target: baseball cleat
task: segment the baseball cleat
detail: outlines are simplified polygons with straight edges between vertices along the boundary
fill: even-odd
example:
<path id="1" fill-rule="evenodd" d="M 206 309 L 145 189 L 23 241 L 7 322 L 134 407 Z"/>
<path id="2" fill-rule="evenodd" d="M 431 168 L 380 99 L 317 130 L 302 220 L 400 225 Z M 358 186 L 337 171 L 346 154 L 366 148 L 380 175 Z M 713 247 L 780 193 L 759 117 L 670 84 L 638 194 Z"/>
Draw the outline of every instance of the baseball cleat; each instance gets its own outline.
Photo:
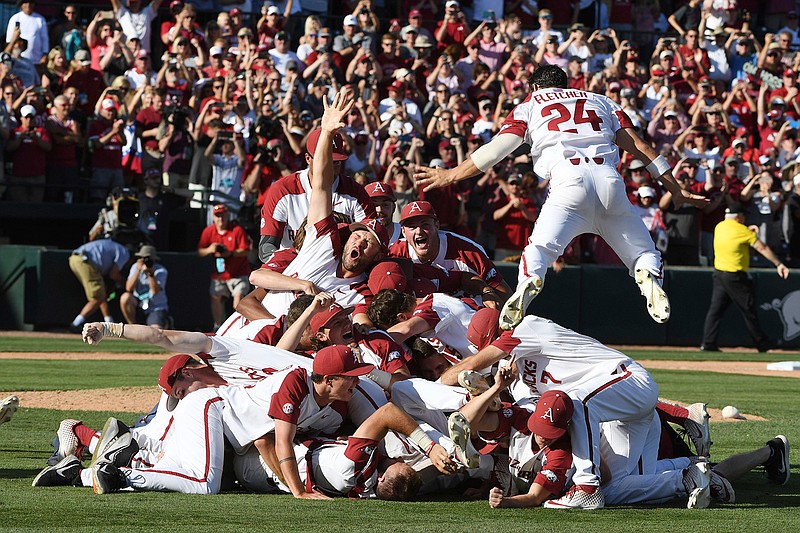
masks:
<path id="1" fill-rule="evenodd" d="M 543 507 L 555 509 L 569 509 L 592 510 L 602 509 L 604 506 L 604 498 L 601 487 L 585 485 L 575 485 L 568 490 L 561 498 L 544 501 Z"/>
<path id="2" fill-rule="evenodd" d="M 490 387 L 484 375 L 476 371 L 470 370 L 462 370 L 458 376 L 458 383 L 469 392 L 472 397 L 478 396 L 487 391 Z M 499 411 L 502 406 L 501 400 L 495 396 L 487 409 L 493 412 Z"/>
<path id="3" fill-rule="evenodd" d="M 106 494 L 116 492 L 127 486 L 127 479 L 122 471 L 111 463 L 103 462 L 98 462 L 91 467 L 92 477 L 92 483 L 93 489 L 96 494 Z"/>
<path id="4" fill-rule="evenodd" d="M 508 330 L 515 328 L 522 321 L 529 306 L 532 301 L 541 291 L 543 287 L 543 280 L 539 277 L 534 275 L 519 283 L 515 291 L 505 303 L 501 311 L 499 324 L 501 329 Z"/>
<path id="5" fill-rule="evenodd" d="M 710 503 L 711 493 L 710 489 L 711 481 L 711 470 L 708 462 L 700 462 L 690 466 L 683 471 L 683 484 L 686 491 L 689 496 L 687 506 L 690 509 L 700 509 L 708 507 Z"/>
<path id="6" fill-rule="evenodd" d="M 771 449 L 771 455 L 768 461 L 764 465 L 768 481 L 773 484 L 784 485 L 788 482 L 790 475 L 790 469 L 789 456 L 790 446 L 787 438 L 783 435 L 778 435 L 766 443 Z"/>
<path id="7" fill-rule="evenodd" d="M 81 445 L 77 436 L 73 430 L 77 425 L 83 423 L 79 420 L 71 419 L 64 419 L 60 424 L 55 437 L 52 443 L 54 450 L 53 454 L 47 461 L 48 465 L 53 466 L 57 464 L 66 457 L 70 455 L 74 455 L 80 459 L 82 458 L 85 447 Z"/>
<path id="8" fill-rule="evenodd" d="M 695 403 L 687 407 L 689 415 L 684 423 L 684 427 L 687 435 L 694 445 L 696 452 L 698 456 L 710 457 L 710 447 L 712 443 L 710 440 L 709 425 L 709 416 L 705 403 Z"/>
<path id="9" fill-rule="evenodd" d="M 13 415 L 17 411 L 19 404 L 19 398 L 15 394 L 4 399 L 0 404 L 0 425 L 10 421 Z"/>
<path id="10" fill-rule="evenodd" d="M 479 465 L 479 458 L 477 454 L 470 453 L 469 448 L 469 443 L 471 435 L 471 428 L 468 422 L 461 412 L 457 411 L 452 413 L 448 419 L 448 424 L 449 436 L 455 446 L 455 453 L 458 460 L 468 469 L 477 468 Z"/>
<path id="11" fill-rule="evenodd" d="M 735 503 L 735 492 L 730 482 L 725 477 L 718 474 L 712 469 L 710 473 L 710 494 L 711 498 L 723 503 Z"/>
<path id="12" fill-rule="evenodd" d="M 82 468 L 80 461 L 75 455 L 68 455 L 55 465 L 45 467 L 34 479 L 32 483 L 32 487 L 51 486 L 67 486 L 71 485 L 80 486 L 80 472 Z"/>
<path id="13" fill-rule="evenodd" d="M 138 444 L 131 434 L 129 427 L 116 419 L 117 418 L 110 417 L 105 424 L 102 431 L 100 441 L 98 442 L 91 460 L 90 467 L 94 466 L 97 462 L 103 462 L 110 463 L 117 467 L 129 466 L 132 458 L 139 450 Z"/>
<path id="14" fill-rule="evenodd" d="M 636 269 L 635 274 L 635 280 L 647 301 L 647 309 L 652 319 L 658 323 L 664 323 L 668 321 L 670 316 L 670 306 L 668 297 L 661 286 L 648 270 L 642 269 Z"/>

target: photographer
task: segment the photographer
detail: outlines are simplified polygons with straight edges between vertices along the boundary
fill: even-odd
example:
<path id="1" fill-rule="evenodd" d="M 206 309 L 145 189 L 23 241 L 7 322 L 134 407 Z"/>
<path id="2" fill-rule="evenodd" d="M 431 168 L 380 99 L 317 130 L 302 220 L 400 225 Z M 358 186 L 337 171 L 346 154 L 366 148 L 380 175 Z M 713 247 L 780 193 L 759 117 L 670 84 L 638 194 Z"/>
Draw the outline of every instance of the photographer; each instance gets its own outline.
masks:
<path id="1" fill-rule="evenodd" d="M 161 125 L 157 137 L 159 144 L 159 151 L 164 154 L 163 170 L 165 174 L 165 186 L 180 189 L 188 188 L 194 150 L 194 138 L 191 131 L 192 127 L 188 110 L 184 108 L 176 108 L 168 111 L 165 122 Z"/>
<path id="2" fill-rule="evenodd" d="M 246 160 L 244 145 L 241 133 L 222 129 L 216 132 L 211 138 L 211 142 L 205 150 L 205 157 L 212 165 L 212 180 L 211 187 L 212 191 L 222 193 L 223 197 L 210 196 L 210 201 L 222 202 L 228 205 L 235 205 L 238 212 L 242 175 L 242 169 Z M 215 153 L 218 145 L 220 153 Z"/>
<path id="3" fill-rule="evenodd" d="M 127 324 L 146 324 L 153 327 L 166 328 L 169 320 L 166 287 L 168 273 L 166 268 L 158 263 L 159 259 L 156 253 L 156 248 L 149 245 L 143 245 L 135 255 L 138 259 L 131 267 L 125 286 L 125 291 L 120 298 L 120 306 Z"/>
<path id="4" fill-rule="evenodd" d="M 245 179 L 242 187 L 251 198 L 255 198 L 255 205 L 258 209 L 259 214 L 270 185 L 285 175 L 292 174 L 283 160 L 283 145 L 281 139 L 272 139 L 262 146 L 258 146 L 254 155 L 248 158 L 248 163 L 245 170 Z"/>
<path id="5" fill-rule="evenodd" d="M 90 183 L 89 197 L 93 200 L 103 200 L 113 188 L 124 186 L 122 167 L 122 147 L 125 143 L 123 132 L 124 121 L 117 118 L 117 105 L 114 100 L 107 98 L 101 102 L 101 107 L 98 117 L 90 123 L 88 130 L 89 146 L 92 156 L 92 177 Z"/>
<path id="6" fill-rule="evenodd" d="M 470 27 L 466 20 L 457 0 L 448 0 L 445 5 L 445 11 L 443 20 L 439 21 L 435 34 L 436 41 L 442 46 L 446 46 L 450 44 L 463 44 L 467 35 L 471 32 Z"/>

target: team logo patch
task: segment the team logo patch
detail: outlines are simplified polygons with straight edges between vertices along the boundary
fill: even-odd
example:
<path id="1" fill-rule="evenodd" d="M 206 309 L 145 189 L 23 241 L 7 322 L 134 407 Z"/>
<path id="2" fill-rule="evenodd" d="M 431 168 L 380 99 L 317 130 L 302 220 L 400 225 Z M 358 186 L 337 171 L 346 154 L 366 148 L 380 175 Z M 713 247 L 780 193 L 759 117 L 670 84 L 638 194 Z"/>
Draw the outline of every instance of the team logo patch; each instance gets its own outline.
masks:
<path id="1" fill-rule="evenodd" d="M 504 408 L 502 411 L 502 416 L 505 418 L 511 418 L 513 415 L 513 410 L 509 408 Z"/>
<path id="2" fill-rule="evenodd" d="M 409 214 L 413 213 L 417 211 L 422 212 L 422 208 L 419 206 L 418 202 L 413 202 L 410 209 Z"/>
<path id="3" fill-rule="evenodd" d="M 540 473 L 549 481 L 552 483 L 556 483 L 558 480 L 558 476 L 553 471 L 549 470 L 542 470 Z"/>
<path id="4" fill-rule="evenodd" d="M 395 351 L 390 352 L 388 355 L 388 362 L 390 362 L 394 360 L 399 359 L 401 356 L 400 352 L 395 350 Z"/>
<path id="5" fill-rule="evenodd" d="M 548 408 L 546 412 L 539 418 L 546 420 L 548 420 L 552 425 L 554 422 L 552 408 Z"/>
<path id="6" fill-rule="evenodd" d="M 283 412 L 288 415 L 294 412 L 294 406 L 290 403 L 286 402 L 282 407 Z"/>
<path id="7" fill-rule="evenodd" d="M 487 279 L 491 279 L 497 276 L 497 272 L 495 268 L 492 268 L 488 273 L 486 277 Z"/>

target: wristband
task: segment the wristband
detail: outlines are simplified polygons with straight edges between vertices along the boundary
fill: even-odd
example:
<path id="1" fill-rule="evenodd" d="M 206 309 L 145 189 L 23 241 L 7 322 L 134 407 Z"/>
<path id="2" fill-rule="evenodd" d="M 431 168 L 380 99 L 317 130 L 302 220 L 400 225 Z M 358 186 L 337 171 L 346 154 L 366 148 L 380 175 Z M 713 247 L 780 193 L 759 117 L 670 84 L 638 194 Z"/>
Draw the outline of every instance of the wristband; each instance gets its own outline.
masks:
<path id="1" fill-rule="evenodd" d="M 109 337 L 122 338 L 124 333 L 124 323 L 111 323 L 103 322 L 103 333 L 104 337 Z"/>
<path id="2" fill-rule="evenodd" d="M 369 372 L 366 377 L 372 380 L 382 388 L 386 390 L 390 389 L 391 381 L 391 374 L 385 371 L 381 370 L 376 367 Z"/>
<path id="3" fill-rule="evenodd" d="M 649 164 L 645 167 L 651 175 L 651 176 L 655 177 L 659 177 L 671 170 L 671 167 L 667 160 L 663 156 L 659 155 Z"/>
<path id="4" fill-rule="evenodd" d="M 435 444 L 425 432 L 418 426 L 417 426 L 415 430 L 409 435 L 409 439 L 420 447 L 424 452 L 426 456 L 429 455 Z"/>

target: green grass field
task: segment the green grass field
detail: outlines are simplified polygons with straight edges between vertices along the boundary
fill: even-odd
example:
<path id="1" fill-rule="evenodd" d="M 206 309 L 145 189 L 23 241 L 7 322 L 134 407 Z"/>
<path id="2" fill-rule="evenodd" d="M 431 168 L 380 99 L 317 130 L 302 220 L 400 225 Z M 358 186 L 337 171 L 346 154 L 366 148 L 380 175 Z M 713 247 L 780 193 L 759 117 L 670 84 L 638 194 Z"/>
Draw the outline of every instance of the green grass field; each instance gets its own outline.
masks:
<path id="1" fill-rule="evenodd" d="M 656 370 L 661 396 L 684 402 L 707 401 L 712 408 L 735 404 L 742 412 L 763 416 L 769 420 L 712 424 L 712 459 L 719 460 L 732 454 L 756 448 L 778 433 L 786 434 L 794 446 L 791 453 L 792 479 L 782 488 L 764 484 L 761 471 L 755 471 L 736 482 L 737 504 L 687 511 L 680 501 L 660 508 L 638 507 L 609 508 L 595 512 L 571 512 L 540 509 L 490 509 L 485 501 L 461 502 L 455 493 L 436 495 L 415 503 L 337 500 L 330 502 L 298 501 L 289 496 L 270 496 L 233 493 L 207 497 L 160 493 L 126 493 L 98 496 L 89 489 L 69 488 L 33 488 L 29 485 L 52 451 L 50 442 L 61 418 L 81 418 L 91 427 L 100 427 L 109 415 L 131 423 L 139 413 L 83 411 L 75 412 L 21 407 L 11 422 L 0 426 L 0 531 L 188 531 L 324 531 L 521 531 L 548 532 L 629 531 L 800 532 L 800 410 L 797 406 L 800 379 Z M 12 338 L 3 338 L 0 351 L 53 351 L 53 360 L 0 359 L 0 391 L 55 390 L 155 385 L 159 361 L 66 361 L 57 354 L 86 346 L 70 341 Z M 709 359 L 699 352 L 631 351 L 633 357 L 692 360 Z M 769 361 L 799 358 L 797 354 L 725 354 L 724 360 Z M 153 349 L 128 343 L 103 343 L 102 351 L 152 353 Z"/>

